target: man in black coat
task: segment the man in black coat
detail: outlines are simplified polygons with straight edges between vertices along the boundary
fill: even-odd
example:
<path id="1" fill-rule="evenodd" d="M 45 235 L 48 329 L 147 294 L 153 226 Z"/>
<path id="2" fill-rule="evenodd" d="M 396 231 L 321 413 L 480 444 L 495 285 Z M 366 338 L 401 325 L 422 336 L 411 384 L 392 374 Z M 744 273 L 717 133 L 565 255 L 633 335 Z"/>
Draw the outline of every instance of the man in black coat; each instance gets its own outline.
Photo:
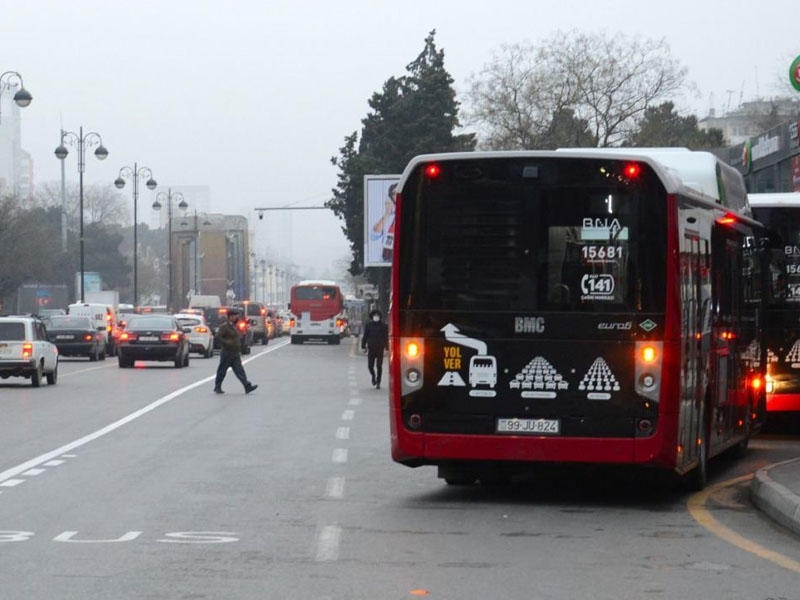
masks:
<path id="1" fill-rule="evenodd" d="M 377 309 L 369 312 L 369 320 L 364 328 L 361 344 L 362 351 L 366 349 L 368 356 L 368 369 L 372 377 L 372 384 L 378 389 L 380 389 L 384 351 L 388 349 L 388 326 L 383 322 L 381 312 Z"/>

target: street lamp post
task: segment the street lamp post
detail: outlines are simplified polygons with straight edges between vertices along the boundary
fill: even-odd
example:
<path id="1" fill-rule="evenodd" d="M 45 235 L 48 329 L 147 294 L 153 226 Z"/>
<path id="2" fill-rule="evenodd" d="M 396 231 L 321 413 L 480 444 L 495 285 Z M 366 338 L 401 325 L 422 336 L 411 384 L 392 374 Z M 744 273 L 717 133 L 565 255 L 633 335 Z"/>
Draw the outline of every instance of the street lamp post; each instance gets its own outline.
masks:
<path id="1" fill-rule="evenodd" d="M 18 91 L 13 95 L 13 100 L 18 106 L 23 108 L 28 106 L 32 100 L 32 96 L 24 87 L 22 77 L 17 71 L 5 71 L 0 76 L 0 97 L 8 89 L 19 87 Z"/>
<path id="2" fill-rule="evenodd" d="M 150 190 L 157 188 L 157 182 L 153 179 L 151 170 L 147 167 L 141 167 L 135 162 L 133 168 L 125 166 L 120 169 L 119 176 L 113 183 L 118 189 L 122 189 L 125 185 L 125 179 L 131 179 L 132 183 L 134 214 L 133 212 L 133 303 L 136 308 L 138 305 L 138 240 L 137 236 L 138 222 L 137 206 L 138 204 L 138 187 L 140 178 L 146 181 L 145 185 Z"/>
<path id="3" fill-rule="evenodd" d="M 84 235 L 84 205 L 83 176 L 85 169 L 85 151 L 87 146 L 97 146 L 94 153 L 98 160 L 104 160 L 108 155 L 108 150 L 103 146 L 100 134 L 93 132 L 89 132 L 84 136 L 82 125 L 78 134 L 70 131 L 62 131 L 62 143 L 55 149 L 55 154 L 58 159 L 63 161 L 69 153 L 64 142 L 78 148 L 79 194 L 79 214 L 80 228 L 79 232 L 80 254 L 80 302 L 84 303 L 84 283 L 85 261 L 84 248 L 85 244 Z"/>
<path id="4" fill-rule="evenodd" d="M 152 207 L 156 210 L 160 210 L 162 206 L 160 200 L 164 200 L 167 206 L 168 212 L 168 260 L 169 264 L 168 279 L 168 309 L 172 311 L 173 273 L 172 242 L 172 204 L 173 198 L 178 201 L 178 208 L 184 210 L 188 207 L 188 203 L 184 199 L 183 195 L 179 192 L 173 193 L 170 187 L 166 194 L 162 192 L 157 195 Z"/>

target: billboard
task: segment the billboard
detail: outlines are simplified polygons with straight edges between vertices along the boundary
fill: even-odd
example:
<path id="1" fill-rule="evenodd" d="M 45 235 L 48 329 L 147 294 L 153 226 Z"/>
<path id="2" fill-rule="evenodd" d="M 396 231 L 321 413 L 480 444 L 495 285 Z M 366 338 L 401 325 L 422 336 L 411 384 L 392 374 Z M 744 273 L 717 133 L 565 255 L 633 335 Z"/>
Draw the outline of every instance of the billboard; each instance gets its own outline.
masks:
<path id="1" fill-rule="evenodd" d="M 386 267 L 391 266 L 391 256 L 394 239 L 394 212 L 395 204 L 394 193 L 396 185 L 400 179 L 400 175 L 364 175 L 364 267 Z"/>

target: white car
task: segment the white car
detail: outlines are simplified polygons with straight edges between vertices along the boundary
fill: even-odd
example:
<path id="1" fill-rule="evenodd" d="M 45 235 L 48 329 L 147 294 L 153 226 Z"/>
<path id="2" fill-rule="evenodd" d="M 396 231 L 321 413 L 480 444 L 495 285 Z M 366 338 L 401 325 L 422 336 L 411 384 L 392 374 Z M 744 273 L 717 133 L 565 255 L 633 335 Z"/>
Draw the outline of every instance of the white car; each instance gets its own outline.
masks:
<path id="1" fill-rule="evenodd" d="M 44 377 L 49 385 L 55 385 L 57 381 L 58 363 L 58 351 L 56 346 L 48 340 L 44 324 L 38 318 L 9 316 L 0 318 L 0 378 L 5 379 L 12 376 L 30 378 L 33 387 L 39 387 Z"/>
<path id="2" fill-rule="evenodd" d="M 179 313 L 174 315 L 178 322 L 187 334 L 189 340 L 190 352 L 200 353 L 205 358 L 210 358 L 213 354 L 213 334 L 204 317 L 202 314 L 186 313 Z"/>

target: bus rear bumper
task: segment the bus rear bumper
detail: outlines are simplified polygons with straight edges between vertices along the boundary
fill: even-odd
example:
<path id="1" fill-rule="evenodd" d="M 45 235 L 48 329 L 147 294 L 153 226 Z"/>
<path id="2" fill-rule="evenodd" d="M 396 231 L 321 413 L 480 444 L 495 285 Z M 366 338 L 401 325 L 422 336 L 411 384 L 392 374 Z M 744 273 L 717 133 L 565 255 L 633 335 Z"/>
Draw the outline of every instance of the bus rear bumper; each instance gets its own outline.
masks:
<path id="1" fill-rule="evenodd" d="M 540 463 L 573 463 L 650 465 L 668 468 L 675 468 L 674 456 L 671 462 L 661 451 L 662 440 L 658 434 L 647 438 L 573 438 L 534 436 L 512 436 L 458 435 L 404 432 L 392 438 L 392 456 L 395 461 L 410 466 L 437 465 L 451 461 L 500 461 Z"/>
<path id="2" fill-rule="evenodd" d="M 766 407 L 767 412 L 800 412 L 800 393 L 789 393 L 787 394 L 774 393 L 770 394 L 767 394 Z"/>

